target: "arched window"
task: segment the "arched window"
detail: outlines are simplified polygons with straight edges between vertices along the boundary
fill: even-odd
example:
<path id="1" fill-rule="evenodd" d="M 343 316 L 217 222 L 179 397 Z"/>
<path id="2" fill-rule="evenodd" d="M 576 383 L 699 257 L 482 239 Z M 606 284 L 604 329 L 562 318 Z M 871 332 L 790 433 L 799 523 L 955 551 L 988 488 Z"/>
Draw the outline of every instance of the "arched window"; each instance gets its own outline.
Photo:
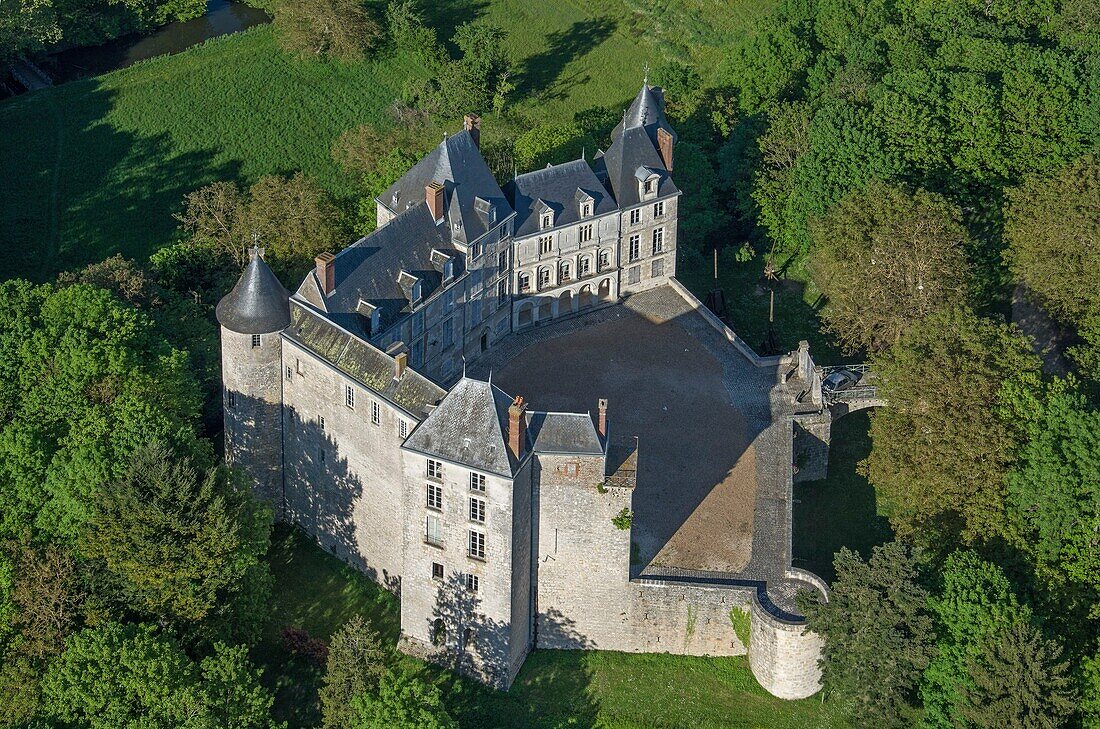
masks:
<path id="1" fill-rule="evenodd" d="M 531 281 L 529 273 L 521 273 L 519 276 L 519 288 L 520 292 L 526 292 L 530 291 L 531 285 Z"/>
<path id="2" fill-rule="evenodd" d="M 550 276 L 551 272 L 550 268 L 543 268 L 538 270 L 538 287 L 540 290 L 546 288 L 550 285 Z"/>
<path id="3" fill-rule="evenodd" d="M 431 639 L 433 644 L 437 646 L 443 645 L 446 641 L 446 629 L 442 618 L 436 618 L 433 622 Z"/>
<path id="4" fill-rule="evenodd" d="M 571 280 L 571 266 L 569 262 L 562 262 L 560 266 L 560 271 L 559 282 L 566 282 Z"/>
<path id="5" fill-rule="evenodd" d="M 591 273 L 591 259 L 587 256 L 582 256 L 578 262 L 578 277 L 585 277 Z"/>

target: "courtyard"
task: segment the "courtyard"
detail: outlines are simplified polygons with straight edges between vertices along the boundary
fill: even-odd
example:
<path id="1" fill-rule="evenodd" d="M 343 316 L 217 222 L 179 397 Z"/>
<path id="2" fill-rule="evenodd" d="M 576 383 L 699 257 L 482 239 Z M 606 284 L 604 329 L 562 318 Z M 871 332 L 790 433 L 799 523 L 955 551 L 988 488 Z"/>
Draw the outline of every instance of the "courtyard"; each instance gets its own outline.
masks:
<path id="1" fill-rule="evenodd" d="M 775 496 L 764 433 L 772 423 L 770 396 L 776 380 L 775 368 L 758 368 L 726 342 L 674 289 L 663 287 L 632 296 L 625 302 L 515 336 L 477 363 L 475 376 L 487 377 L 511 395 L 521 395 L 537 410 L 595 412 L 598 398 L 608 398 L 611 439 L 638 437 L 638 478 L 633 500 L 633 533 L 635 570 L 658 568 L 731 574 L 768 578 L 782 570 L 785 510 L 770 508 Z"/>

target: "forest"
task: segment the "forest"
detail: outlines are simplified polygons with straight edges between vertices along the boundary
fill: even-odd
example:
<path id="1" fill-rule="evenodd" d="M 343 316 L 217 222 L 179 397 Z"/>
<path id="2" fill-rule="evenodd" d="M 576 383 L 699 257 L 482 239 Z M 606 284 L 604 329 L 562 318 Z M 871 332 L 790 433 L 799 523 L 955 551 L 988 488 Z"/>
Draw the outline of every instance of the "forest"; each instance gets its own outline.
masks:
<path id="1" fill-rule="evenodd" d="M 546 30 L 506 21 L 521 3 L 474 12 L 442 3 L 287 0 L 273 5 L 274 24 L 96 80 L 75 82 L 0 104 L 0 163 L 24 173 L 5 182 L 0 224 L 0 399 L 0 727 L 266 727 L 639 726 L 659 715 L 657 726 L 1100 727 L 1100 5 L 1069 0 L 788 0 L 754 3 L 601 2 L 599 18 L 564 22 L 570 31 L 534 62 L 521 48 Z M 394 653 L 392 601 L 376 592 L 311 632 L 285 615 L 296 594 L 323 589 L 297 582 L 303 563 L 330 580 L 323 593 L 341 604 L 358 583 L 274 521 L 219 457 L 220 383 L 214 304 L 231 287 L 253 235 L 262 239 L 275 272 L 292 288 L 313 257 L 374 228 L 372 200 L 470 109 L 485 110 L 485 154 L 498 179 L 604 148 L 648 57 L 679 137 L 676 177 L 682 189 L 678 275 L 699 294 L 710 289 L 710 258 L 717 253 L 734 329 L 754 345 L 765 337 L 768 290 L 777 291 L 780 348 L 809 338 L 820 361 L 870 361 L 887 406 L 870 414 L 869 453 L 858 465 L 890 527 L 878 546 L 837 552 L 830 602 L 803 604 L 811 627 L 824 636 L 823 695 L 805 702 L 768 702 L 741 664 L 661 657 L 534 657 L 508 699 Z M 608 684 L 611 673 L 636 679 L 693 672 L 725 682 L 689 699 L 644 700 Z M 290 96 L 301 103 L 246 126 L 241 106 Z M 141 17 L 167 18 L 180 9 L 156 4 Z M 33 17 L 0 17 L 0 34 Z"/>

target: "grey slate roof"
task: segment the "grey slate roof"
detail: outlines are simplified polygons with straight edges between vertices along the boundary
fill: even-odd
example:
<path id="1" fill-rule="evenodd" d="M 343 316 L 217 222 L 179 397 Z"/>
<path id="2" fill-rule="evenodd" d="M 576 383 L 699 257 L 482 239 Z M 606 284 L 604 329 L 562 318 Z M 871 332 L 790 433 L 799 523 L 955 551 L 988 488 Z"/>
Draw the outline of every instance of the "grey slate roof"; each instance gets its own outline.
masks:
<path id="1" fill-rule="evenodd" d="M 564 413 L 528 412 L 528 433 L 536 453 L 576 454 L 585 455 L 603 455 L 603 446 L 591 417 L 586 413 Z"/>
<path id="2" fill-rule="evenodd" d="M 444 183 L 445 215 L 447 223 L 447 235 L 464 244 L 474 241 L 513 212 L 484 160 L 469 131 L 463 130 L 456 134 L 447 137 L 379 197 L 377 201 L 396 215 L 425 199 L 425 186 L 434 181 Z M 495 219 L 490 216 L 490 209 L 495 210 Z"/>
<path id="3" fill-rule="evenodd" d="M 232 331 L 244 334 L 262 334 L 280 331 L 290 324 L 289 294 L 259 254 L 254 250 L 250 261 L 233 289 L 220 300 L 216 308 L 216 317 L 221 325 Z"/>
<path id="4" fill-rule="evenodd" d="M 637 205 L 640 201 L 638 174 L 640 168 L 646 168 L 659 173 L 658 198 L 665 198 L 679 193 L 645 129 L 641 127 L 627 127 L 613 142 L 607 151 L 598 155 L 594 161 L 596 172 L 605 174 L 612 193 L 621 209 L 625 209 Z"/>
<path id="5" fill-rule="evenodd" d="M 412 310 L 412 282 L 416 276 L 422 281 L 421 297 L 426 298 L 442 285 L 444 262 L 448 256 L 454 259 L 454 278 L 463 274 L 464 255 L 453 247 L 443 224 L 436 225 L 425 201 L 421 200 L 388 223 L 337 254 L 334 261 L 334 291 L 322 299 L 315 271 L 310 271 L 297 294 L 324 311 L 335 322 L 348 330 L 366 335 L 364 320 L 359 314 L 361 300 L 380 308 L 380 326 L 384 329 Z"/>
<path id="6" fill-rule="evenodd" d="M 626 128 L 640 127 L 645 128 L 655 146 L 657 142 L 656 129 L 663 128 L 672 135 L 674 143 L 678 138 L 677 134 L 668 122 L 664 112 L 665 103 L 663 91 L 660 87 L 651 87 L 644 82 L 642 88 L 624 115 L 624 120 L 617 125 L 612 134 L 613 139 L 617 138 Z"/>
<path id="7" fill-rule="evenodd" d="M 505 185 L 505 193 L 517 215 L 514 236 L 518 238 L 535 233 L 539 228 L 539 211 L 548 208 L 554 212 L 554 227 L 569 225 L 579 220 L 579 204 L 584 194 L 593 198 L 593 215 L 600 215 L 616 211 L 616 204 L 585 160 L 576 160 L 571 162 L 526 173 Z"/>
<path id="8" fill-rule="evenodd" d="M 285 337 L 326 360 L 342 372 L 419 418 L 425 417 L 428 409 L 446 395 L 446 391 L 427 378 L 407 367 L 399 379 L 394 379 L 395 367 L 393 358 L 375 347 L 341 330 L 304 306 L 295 302 L 291 306 L 290 325 L 283 333 Z"/>
<path id="9" fill-rule="evenodd" d="M 479 470 L 511 478 L 518 464 L 507 449 L 508 409 L 514 399 L 488 382 L 462 377 L 431 413 L 410 435 L 403 447 L 430 456 L 434 456 Z M 530 450 L 529 442 L 525 447 L 525 452 Z"/>

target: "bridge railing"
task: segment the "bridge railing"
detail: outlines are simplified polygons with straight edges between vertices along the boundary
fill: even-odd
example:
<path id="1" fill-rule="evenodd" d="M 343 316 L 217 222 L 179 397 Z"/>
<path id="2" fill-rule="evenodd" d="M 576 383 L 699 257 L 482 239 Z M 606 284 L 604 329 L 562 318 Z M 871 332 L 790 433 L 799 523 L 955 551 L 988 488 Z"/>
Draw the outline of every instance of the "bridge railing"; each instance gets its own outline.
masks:
<path id="1" fill-rule="evenodd" d="M 825 378 L 832 372 L 846 370 L 860 375 L 860 382 L 854 386 L 845 390 L 827 390 L 822 387 L 822 400 L 827 406 L 840 402 L 851 402 L 859 400 L 872 400 L 877 399 L 877 387 L 867 383 L 873 380 L 873 374 L 868 363 L 857 364 L 817 367 L 820 382 L 824 382 Z"/>

